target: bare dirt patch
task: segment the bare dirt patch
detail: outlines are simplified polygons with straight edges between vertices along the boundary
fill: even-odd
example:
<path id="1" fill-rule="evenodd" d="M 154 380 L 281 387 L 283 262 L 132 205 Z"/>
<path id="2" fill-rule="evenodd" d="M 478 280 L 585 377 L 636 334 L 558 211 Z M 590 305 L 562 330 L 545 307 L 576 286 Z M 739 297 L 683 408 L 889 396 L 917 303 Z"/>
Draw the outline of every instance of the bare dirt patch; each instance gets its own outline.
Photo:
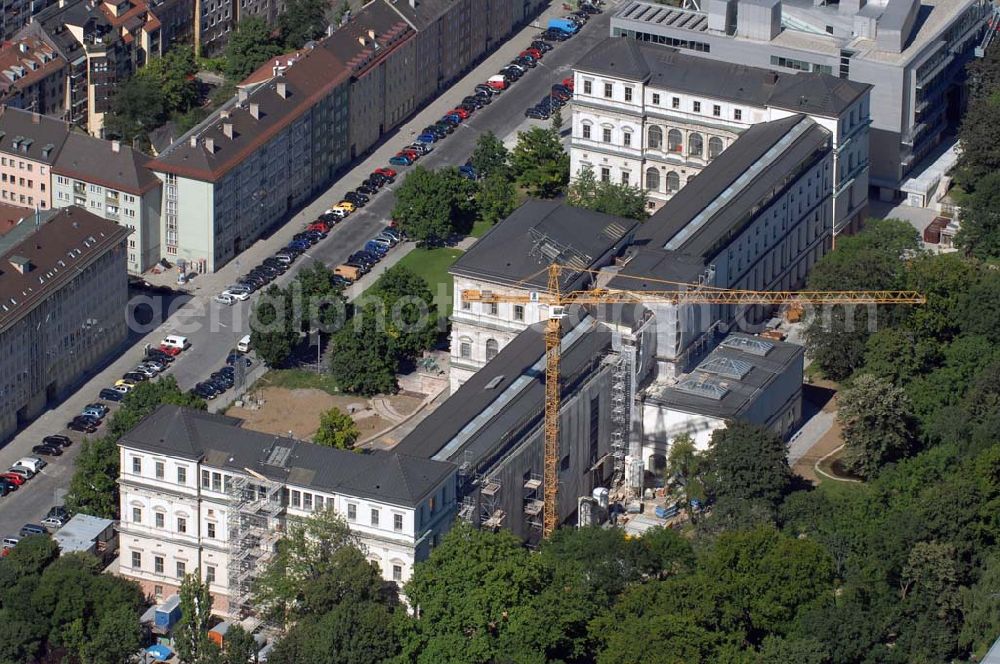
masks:
<path id="1" fill-rule="evenodd" d="M 843 444 L 840 425 L 835 420 L 830 428 L 810 450 L 793 465 L 793 472 L 815 484 L 823 480 L 815 471 L 815 463 L 835 450 Z"/>
<path id="2" fill-rule="evenodd" d="M 345 412 L 355 411 L 353 415 L 364 438 L 388 427 L 389 423 L 371 412 L 366 398 L 343 395 L 332 395 L 322 390 L 309 388 L 291 389 L 275 387 L 264 387 L 259 392 L 262 402 L 259 408 L 230 407 L 226 414 L 244 420 L 244 428 L 279 435 L 287 435 L 290 431 L 293 437 L 309 440 L 318 428 L 321 414 L 335 406 Z"/>

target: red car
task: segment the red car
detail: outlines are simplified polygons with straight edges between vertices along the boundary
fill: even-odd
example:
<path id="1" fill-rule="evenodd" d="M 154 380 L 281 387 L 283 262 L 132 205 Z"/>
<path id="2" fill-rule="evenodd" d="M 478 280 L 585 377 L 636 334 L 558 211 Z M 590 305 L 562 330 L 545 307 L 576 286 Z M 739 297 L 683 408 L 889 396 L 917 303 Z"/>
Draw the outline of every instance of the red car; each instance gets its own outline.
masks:
<path id="1" fill-rule="evenodd" d="M 416 161 L 421 155 L 417 151 L 410 149 L 404 149 L 397 153 L 409 157 L 412 161 Z"/>
<path id="2" fill-rule="evenodd" d="M 181 349 L 177 347 L 171 346 L 161 345 L 160 348 L 161 351 L 171 356 L 176 356 L 181 353 Z"/>
<path id="3" fill-rule="evenodd" d="M 383 175 L 387 177 L 394 178 L 397 176 L 397 171 L 391 168 L 387 168 L 383 167 L 384 168 L 377 168 L 372 172 Z"/>
<path id="4" fill-rule="evenodd" d="M 24 477 L 15 473 L 0 473 L 0 478 L 7 480 L 11 483 L 17 486 L 23 485 L 26 481 Z"/>
<path id="5" fill-rule="evenodd" d="M 528 48 L 523 51 L 518 55 L 523 56 L 528 56 L 532 57 L 536 60 L 540 60 L 543 56 L 542 52 L 540 50 L 533 48 Z"/>
<path id="6" fill-rule="evenodd" d="M 574 78 L 571 77 L 563 79 L 562 84 L 564 86 L 571 90 L 575 89 L 574 88 Z"/>
<path id="7" fill-rule="evenodd" d="M 306 231 L 318 231 L 324 233 L 328 232 L 330 228 L 327 223 L 321 220 L 317 220 L 310 224 L 306 227 Z"/>
<path id="8" fill-rule="evenodd" d="M 464 109 L 459 108 L 455 108 L 448 112 L 448 114 L 452 114 L 457 115 L 464 120 L 470 117 L 470 113 Z"/>

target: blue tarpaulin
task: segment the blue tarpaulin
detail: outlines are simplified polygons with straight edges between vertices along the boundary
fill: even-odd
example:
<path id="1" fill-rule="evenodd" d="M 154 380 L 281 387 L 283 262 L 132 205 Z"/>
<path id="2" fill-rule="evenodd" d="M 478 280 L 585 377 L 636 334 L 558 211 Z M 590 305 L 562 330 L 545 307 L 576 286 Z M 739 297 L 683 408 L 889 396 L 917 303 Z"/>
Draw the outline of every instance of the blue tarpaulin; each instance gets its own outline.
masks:
<path id="1" fill-rule="evenodd" d="M 157 644 L 146 649 L 146 652 L 157 660 L 162 661 L 167 661 L 172 657 L 173 651 L 168 647 L 161 644 Z"/>

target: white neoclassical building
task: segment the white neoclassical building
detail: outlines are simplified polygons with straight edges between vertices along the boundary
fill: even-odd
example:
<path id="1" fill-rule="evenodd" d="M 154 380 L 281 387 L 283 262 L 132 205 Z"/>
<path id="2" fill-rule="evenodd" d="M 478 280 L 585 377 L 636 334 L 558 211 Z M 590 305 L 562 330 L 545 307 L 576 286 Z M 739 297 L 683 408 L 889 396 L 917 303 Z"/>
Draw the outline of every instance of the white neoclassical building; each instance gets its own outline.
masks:
<path id="1" fill-rule="evenodd" d="M 238 419 L 175 406 L 162 406 L 119 440 L 121 503 L 119 575 L 138 581 L 148 596 L 159 598 L 176 593 L 185 574 L 196 573 L 209 585 L 218 613 L 237 615 L 251 607 L 250 585 L 291 520 L 331 506 L 357 533 L 370 560 L 378 564 L 385 579 L 402 585 L 409 579 L 414 563 L 425 558 L 450 526 L 456 511 L 456 465 L 386 452 L 359 454 L 244 429 Z"/>
<path id="2" fill-rule="evenodd" d="M 742 132 L 752 125 L 804 114 L 831 132 L 834 152 L 833 234 L 856 228 L 864 216 L 868 198 L 870 85 L 837 78 L 824 73 L 785 73 L 705 59 L 664 46 L 611 37 L 590 51 L 574 67 L 574 94 L 572 110 L 571 173 L 590 168 L 598 179 L 643 187 L 651 210 L 658 209 L 731 145 Z"/>
<path id="3" fill-rule="evenodd" d="M 547 318 L 548 312 L 545 306 L 533 303 L 523 305 L 474 303 L 462 301 L 463 290 L 482 290 L 522 294 L 545 289 L 547 285 L 547 269 L 551 262 L 593 271 L 608 265 L 628 246 L 638 222 L 545 200 L 529 200 L 494 227 L 457 260 L 450 270 L 454 280 L 454 305 L 451 320 L 450 387 L 452 394 L 522 331 L 531 325 Z M 567 272 L 567 278 L 561 287 L 568 290 L 579 288 L 593 278 L 592 272 Z"/>

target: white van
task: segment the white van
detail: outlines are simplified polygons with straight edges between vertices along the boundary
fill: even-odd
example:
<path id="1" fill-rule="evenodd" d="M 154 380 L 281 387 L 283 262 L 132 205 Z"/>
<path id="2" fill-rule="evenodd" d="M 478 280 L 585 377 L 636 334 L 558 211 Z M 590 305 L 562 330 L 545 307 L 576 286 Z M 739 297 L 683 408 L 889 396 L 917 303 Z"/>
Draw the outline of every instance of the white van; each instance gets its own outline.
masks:
<path id="1" fill-rule="evenodd" d="M 236 348 L 238 352 L 245 353 L 249 352 L 251 340 L 250 335 L 244 335 L 238 342 Z"/>
<path id="2" fill-rule="evenodd" d="M 190 344 L 186 337 L 175 335 L 167 335 L 161 342 L 160 347 L 172 348 L 181 351 L 190 348 Z"/>
<path id="3" fill-rule="evenodd" d="M 37 457 L 23 457 L 13 464 L 15 466 L 21 466 L 27 468 L 36 474 L 48 464 L 45 461 Z"/>

